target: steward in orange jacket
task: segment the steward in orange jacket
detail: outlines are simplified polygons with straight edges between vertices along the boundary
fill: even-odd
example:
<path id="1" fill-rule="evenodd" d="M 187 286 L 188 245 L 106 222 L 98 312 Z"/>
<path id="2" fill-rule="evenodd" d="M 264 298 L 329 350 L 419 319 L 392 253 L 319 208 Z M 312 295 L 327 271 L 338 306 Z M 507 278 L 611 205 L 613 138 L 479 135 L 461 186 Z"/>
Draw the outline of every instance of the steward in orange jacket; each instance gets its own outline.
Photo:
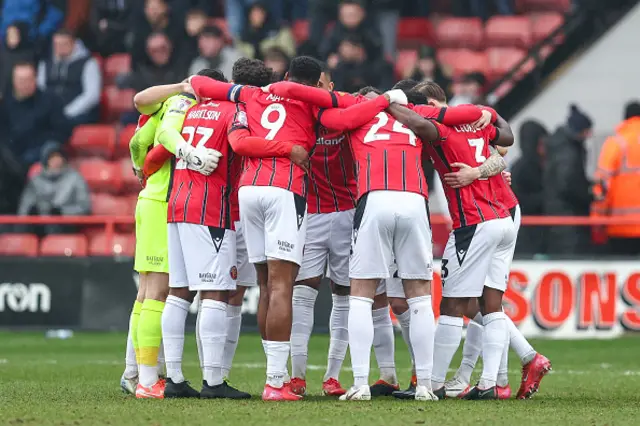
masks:
<path id="1" fill-rule="evenodd" d="M 593 192 L 595 199 L 591 207 L 591 217 L 615 217 L 639 220 L 636 224 L 607 225 L 606 230 L 611 250 L 614 254 L 629 255 L 640 254 L 640 103 L 634 103 L 627 104 L 625 115 L 625 120 L 616 129 L 616 134 L 607 139 L 602 148 L 595 177 Z"/>

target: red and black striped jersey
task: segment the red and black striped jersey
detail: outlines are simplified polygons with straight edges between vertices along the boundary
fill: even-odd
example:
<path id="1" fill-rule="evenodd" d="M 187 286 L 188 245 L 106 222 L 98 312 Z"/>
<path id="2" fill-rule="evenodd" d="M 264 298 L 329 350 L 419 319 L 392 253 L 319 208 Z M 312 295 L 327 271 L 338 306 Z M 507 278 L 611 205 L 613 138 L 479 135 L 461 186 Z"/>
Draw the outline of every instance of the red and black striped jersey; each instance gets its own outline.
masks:
<path id="1" fill-rule="evenodd" d="M 334 131 L 317 124 L 317 133 L 316 146 L 313 154 L 310 158 L 310 183 L 307 198 L 309 213 L 330 213 L 350 210 L 355 208 L 357 193 L 357 185 L 355 177 L 355 165 L 350 147 L 346 140 L 347 136 L 343 131 Z"/>
<path id="2" fill-rule="evenodd" d="M 412 192 L 428 197 L 428 189 L 422 166 L 422 141 L 410 130 L 401 123 L 385 112 L 380 112 L 370 122 L 350 133 L 350 144 L 356 164 L 358 198 L 371 191 L 380 190 L 390 190 Z"/>
<path id="3" fill-rule="evenodd" d="M 451 164 L 457 162 L 464 163 L 472 167 L 480 166 L 490 155 L 489 144 L 497 137 L 498 133 L 495 127 L 491 125 L 482 130 L 476 130 L 470 125 L 463 125 L 450 127 L 434 122 L 437 126 L 441 136 L 441 140 L 435 143 L 425 144 L 425 149 L 432 159 L 435 168 L 444 183 L 444 174 L 453 171 Z M 488 179 L 480 179 L 467 186 L 457 189 L 452 188 L 445 184 L 443 186 L 453 224 L 454 229 L 472 225 L 490 220 L 509 216 L 509 209 L 501 202 L 496 201 L 496 191 L 499 191 L 497 179 L 502 179 L 501 175 Z"/>
<path id="4" fill-rule="evenodd" d="M 228 229 L 233 229 L 230 200 L 233 192 L 232 169 L 233 156 L 228 140 L 228 134 L 239 129 L 247 129 L 247 120 L 243 105 L 224 101 L 206 101 L 192 107 L 188 112 L 183 125 L 182 134 L 186 141 L 194 146 L 202 146 L 222 152 L 222 158 L 216 170 L 209 177 L 189 169 L 183 160 L 177 160 L 172 180 L 168 208 L 168 221 L 192 223 Z"/>
<path id="5" fill-rule="evenodd" d="M 510 210 L 519 204 L 519 202 L 515 194 L 506 180 L 501 173 L 501 174 L 495 176 L 490 179 L 495 183 L 494 202 L 504 205 L 507 210 Z"/>

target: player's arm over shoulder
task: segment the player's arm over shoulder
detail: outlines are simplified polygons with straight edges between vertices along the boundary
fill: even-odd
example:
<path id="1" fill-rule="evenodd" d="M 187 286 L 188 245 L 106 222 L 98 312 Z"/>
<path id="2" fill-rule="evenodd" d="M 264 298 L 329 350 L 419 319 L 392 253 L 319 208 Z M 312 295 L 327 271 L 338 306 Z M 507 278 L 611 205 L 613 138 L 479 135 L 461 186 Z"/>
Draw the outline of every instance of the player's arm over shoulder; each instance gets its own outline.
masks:
<path id="1" fill-rule="evenodd" d="M 509 124 L 498 114 L 495 124 L 487 126 L 484 131 L 489 140 L 492 145 L 507 147 L 512 146 L 514 142 L 514 136 L 511 128 Z"/>
<path id="2" fill-rule="evenodd" d="M 430 120 L 424 118 L 413 111 L 405 107 L 393 103 L 386 111 L 394 117 L 394 118 L 412 131 L 424 142 L 434 142 L 440 140 L 441 136 L 436 124 Z"/>
<path id="3" fill-rule="evenodd" d="M 148 149 L 154 142 L 158 121 L 156 116 L 146 117 L 142 115 L 139 124 L 139 125 L 129 143 L 129 149 L 134 169 L 139 170 L 142 168 Z"/>
<path id="4" fill-rule="evenodd" d="M 269 84 L 269 93 L 283 98 L 298 100 L 315 106 L 321 108 L 347 108 L 354 105 L 359 102 L 358 97 L 352 95 L 344 92 L 332 92 L 327 90 L 287 81 Z"/>
<path id="5" fill-rule="evenodd" d="M 170 152 L 175 154 L 177 144 L 183 140 L 181 132 L 187 112 L 192 106 L 196 104 L 196 99 L 194 95 L 185 93 L 171 97 L 167 100 L 162 113 L 156 134 L 156 141 L 161 144 Z"/>

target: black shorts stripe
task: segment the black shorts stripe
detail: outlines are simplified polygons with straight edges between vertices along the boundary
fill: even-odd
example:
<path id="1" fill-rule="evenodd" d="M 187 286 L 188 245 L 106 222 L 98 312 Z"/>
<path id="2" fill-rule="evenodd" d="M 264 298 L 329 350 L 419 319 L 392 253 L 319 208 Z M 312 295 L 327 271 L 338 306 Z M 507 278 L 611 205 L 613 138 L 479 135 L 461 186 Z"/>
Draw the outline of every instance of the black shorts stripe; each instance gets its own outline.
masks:
<path id="1" fill-rule="evenodd" d="M 226 230 L 224 228 L 208 226 L 208 230 L 217 253 L 219 252 L 222 246 L 224 239 Z"/>
<path id="2" fill-rule="evenodd" d="M 306 198 L 298 194 L 293 193 L 294 199 L 294 204 L 296 212 L 297 222 L 297 227 L 299 231 L 306 213 L 307 202 Z"/>
<path id="3" fill-rule="evenodd" d="M 454 239 L 456 251 L 456 256 L 457 256 L 459 265 L 462 266 L 464 260 L 468 252 L 471 243 L 478 225 L 474 225 L 458 228 L 453 231 L 454 235 Z"/>
<path id="4" fill-rule="evenodd" d="M 365 193 L 358 201 L 354 214 L 353 224 L 353 228 L 356 232 L 360 228 L 366 206 L 369 193 Z"/>

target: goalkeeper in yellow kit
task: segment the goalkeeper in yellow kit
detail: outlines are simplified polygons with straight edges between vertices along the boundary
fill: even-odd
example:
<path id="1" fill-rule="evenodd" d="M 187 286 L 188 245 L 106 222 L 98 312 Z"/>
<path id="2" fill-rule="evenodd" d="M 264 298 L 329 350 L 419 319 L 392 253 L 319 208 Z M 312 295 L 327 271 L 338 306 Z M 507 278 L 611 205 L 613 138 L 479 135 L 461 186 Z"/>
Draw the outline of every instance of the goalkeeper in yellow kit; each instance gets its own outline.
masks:
<path id="1" fill-rule="evenodd" d="M 158 170 L 149 176 L 143 189 L 140 193 L 135 213 L 136 223 L 136 247 L 134 269 L 140 273 L 140 285 L 130 318 L 129 333 L 127 348 L 127 366 L 121 380 L 121 389 L 140 398 L 163 398 L 165 382 L 158 375 L 158 356 L 161 344 L 161 318 L 169 287 L 167 223 L 167 201 L 174 161 L 169 160 L 157 165 Z M 193 147 L 184 141 L 170 140 L 160 137 L 164 129 L 170 128 L 181 131 L 186 111 L 197 102 L 186 83 L 153 87 L 137 94 L 134 100 L 138 109 L 142 114 L 138 127 L 129 144 L 134 171 L 142 183 L 146 178 L 142 171 L 147 153 L 153 144 L 158 150 L 163 148 L 186 162 L 190 168 L 208 176 L 216 168 L 221 153 L 214 150 Z M 135 364 L 132 359 L 135 353 Z"/>

